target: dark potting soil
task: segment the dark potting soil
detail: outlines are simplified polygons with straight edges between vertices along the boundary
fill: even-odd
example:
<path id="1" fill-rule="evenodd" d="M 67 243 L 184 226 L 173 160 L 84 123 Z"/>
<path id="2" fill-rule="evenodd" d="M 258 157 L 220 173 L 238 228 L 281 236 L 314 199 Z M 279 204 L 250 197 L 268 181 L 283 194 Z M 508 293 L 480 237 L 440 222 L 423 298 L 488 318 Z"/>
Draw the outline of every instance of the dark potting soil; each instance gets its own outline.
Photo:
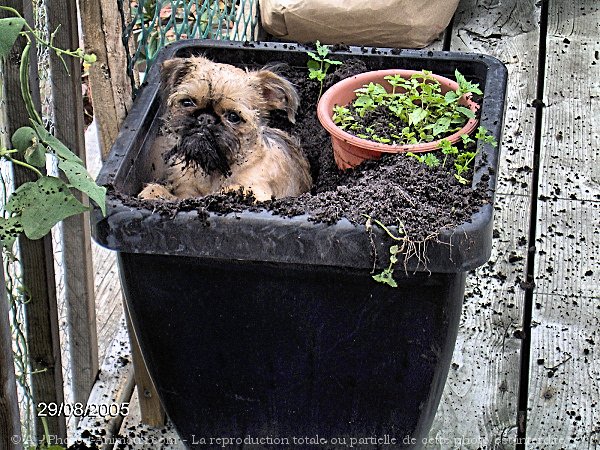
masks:
<path id="1" fill-rule="evenodd" d="M 283 129 L 299 139 L 310 163 L 314 184 L 311 192 L 295 198 L 288 198 L 256 203 L 253 198 L 241 193 L 227 193 L 173 202 L 149 201 L 129 197 L 112 192 L 128 205 L 144 207 L 171 216 L 182 210 L 197 210 L 203 224 L 207 224 L 208 212 L 223 214 L 245 210 L 265 209 L 282 216 L 309 215 L 310 220 L 332 224 L 343 218 L 357 224 L 365 224 L 367 215 L 389 226 L 402 224 L 405 234 L 413 241 L 421 241 L 435 234 L 444 227 L 452 228 L 469 220 L 479 208 L 490 200 L 486 188 L 486 183 L 479 183 L 475 188 L 458 183 L 453 174 L 453 161 L 448 160 L 445 167 L 429 168 L 415 159 L 402 154 L 389 154 L 376 161 L 366 161 L 357 168 L 343 172 L 335 165 L 329 134 L 321 127 L 316 115 L 316 107 L 319 90 L 318 82 L 307 79 L 307 68 L 294 68 L 280 64 L 276 70 L 296 86 L 301 99 L 295 125 L 291 124 L 283 112 L 274 112 L 270 118 L 271 126 Z M 363 61 L 355 59 L 346 62 L 329 75 L 325 82 L 324 91 L 339 80 L 368 70 Z M 483 182 L 489 178 L 484 175 Z"/>
<path id="2" fill-rule="evenodd" d="M 374 110 L 368 111 L 361 117 L 353 105 L 349 105 L 348 108 L 352 116 L 356 118 L 356 123 L 357 128 L 353 130 L 347 129 L 349 133 L 360 137 L 372 135 L 378 136 L 381 139 L 388 139 L 381 142 L 397 145 L 404 145 L 410 143 L 400 137 L 402 129 L 409 126 L 409 124 L 401 120 L 390 111 L 387 107 L 379 105 Z"/>

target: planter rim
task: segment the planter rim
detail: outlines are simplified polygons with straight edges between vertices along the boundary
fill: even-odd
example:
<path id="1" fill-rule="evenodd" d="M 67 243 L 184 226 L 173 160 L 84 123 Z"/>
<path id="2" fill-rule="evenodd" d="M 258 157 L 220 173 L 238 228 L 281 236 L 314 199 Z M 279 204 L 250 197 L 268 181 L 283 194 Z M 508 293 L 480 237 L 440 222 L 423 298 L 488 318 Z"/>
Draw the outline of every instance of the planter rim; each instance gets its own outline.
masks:
<path id="1" fill-rule="evenodd" d="M 99 244 L 118 252 L 156 254 L 216 259 L 225 259 L 371 269 L 373 261 L 369 256 L 373 249 L 362 224 L 355 225 L 344 219 L 332 225 L 312 222 L 307 216 L 287 217 L 277 216 L 265 211 L 247 211 L 223 215 L 208 213 L 208 227 L 200 224 L 198 211 L 179 211 L 172 218 L 146 208 L 129 206 L 115 196 L 109 194 L 106 218 L 95 204 L 91 216 L 93 236 Z M 159 62 L 173 57 L 203 54 L 221 62 L 236 61 L 243 64 L 265 64 L 279 59 L 281 52 L 290 52 L 295 65 L 306 65 L 306 47 L 295 43 L 244 43 L 229 41 L 189 40 L 175 43 L 161 50 L 157 62 L 149 72 L 97 178 L 98 184 L 129 193 L 134 161 L 142 157 L 151 137 L 146 131 L 155 124 L 159 108 Z M 381 58 L 377 64 L 388 63 L 388 56 L 393 57 L 389 62 L 417 68 L 469 66 L 485 84 L 483 91 L 491 96 L 483 98 L 480 121 L 501 143 L 501 137 L 507 78 L 507 70 L 503 63 L 491 56 L 465 53 L 349 47 L 349 50 L 331 52 L 340 59 L 363 58 Z M 407 269 L 445 273 L 468 271 L 486 262 L 491 252 L 491 242 L 495 175 L 491 174 L 487 183 L 493 201 L 481 208 L 466 222 L 452 229 L 441 230 L 438 242 L 432 242 L 428 248 L 429 263 L 427 268 L 419 267 L 415 257 L 408 262 Z M 475 165 L 474 184 L 490 169 L 497 170 L 499 150 L 483 143 L 479 152 L 485 156 L 484 164 Z M 383 230 L 376 227 L 373 231 L 379 255 L 387 255 L 391 241 Z M 387 267 L 387 262 L 383 256 L 378 267 Z M 397 226 L 389 226 L 391 232 L 397 232 Z M 248 49 L 257 53 L 247 55 Z"/>
<path id="2" fill-rule="evenodd" d="M 453 143 L 457 142 L 462 134 L 470 134 L 478 124 L 477 118 L 469 119 L 461 129 L 444 138 L 416 144 L 393 145 L 375 142 L 358 137 L 339 128 L 332 120 L 333 107 L 339 104 L 339 93 L 349 89 L 353 91 L 371 81 L 377 81 L 385 76 L 399 74 L 405 78 L 409 77 L 414 74 L 419 74 L 423 71 L 397 68 L 365 72 L 342 80 L 332 86 L 322 95 L 317 107 L 317 115 L 322 126 L 332 135 L 332 139 L 336 138 L 350 144 L 373 152 L 394 153 L 412 152 L 417 153 L 437 150 L 442 139 L 447 139 Z M 459 87 L 458 83 L 446 77 L 434 73 L 430 74 L 442 84 L 446 84 L 454 91 Z M 479 109 L 479 105 L 473 101 L 469 97 L 465 97 L 461 103 L 466 106 L 475 114 Z"/>

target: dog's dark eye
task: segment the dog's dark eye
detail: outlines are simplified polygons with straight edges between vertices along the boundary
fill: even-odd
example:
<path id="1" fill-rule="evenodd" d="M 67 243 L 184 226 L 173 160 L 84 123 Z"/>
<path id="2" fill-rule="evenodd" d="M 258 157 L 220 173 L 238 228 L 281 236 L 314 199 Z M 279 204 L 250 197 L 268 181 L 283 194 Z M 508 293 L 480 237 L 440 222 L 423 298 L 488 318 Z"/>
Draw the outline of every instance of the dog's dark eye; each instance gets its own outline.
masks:
<path id="1" fill-rule="evenodd" d="M 191 107 L 195 107 L 196 105 L 194 101 L 192 99 L 188 98 L 185 98 L 181 100 L 179 102 L 182 107 L 187 107 L 185 108 Z"/>
<path id="2" fill-rule="evenodd" d="M 226 114 L 226 118 L 230 123 L 235 124 L 239 123 L 241 121 L 241 117 L 235 112 L 231 111 Z"/>

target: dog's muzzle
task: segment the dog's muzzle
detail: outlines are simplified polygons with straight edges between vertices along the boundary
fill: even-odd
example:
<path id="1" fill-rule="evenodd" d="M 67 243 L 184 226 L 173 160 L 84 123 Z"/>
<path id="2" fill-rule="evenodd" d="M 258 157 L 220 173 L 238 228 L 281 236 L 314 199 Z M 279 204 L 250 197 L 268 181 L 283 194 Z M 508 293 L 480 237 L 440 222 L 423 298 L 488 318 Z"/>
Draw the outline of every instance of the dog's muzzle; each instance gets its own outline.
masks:
<path id="1" fill-rule="evenodd" d="M 173 149 L 166 154 L 165 158 L 169 160 L 173 157 L 181 159 L 185 167 L 200 168 L 207 174 L 211 174 L 217 171 L 226 177 L 231 175 L 230 161 L 239 149 L 239 139 L 228 130 L 221 122 L 218 116 L 210 112 L 201 111 L 193 115 L 171 121 L 169 128 L 178 135 L 177 143 Z"/>

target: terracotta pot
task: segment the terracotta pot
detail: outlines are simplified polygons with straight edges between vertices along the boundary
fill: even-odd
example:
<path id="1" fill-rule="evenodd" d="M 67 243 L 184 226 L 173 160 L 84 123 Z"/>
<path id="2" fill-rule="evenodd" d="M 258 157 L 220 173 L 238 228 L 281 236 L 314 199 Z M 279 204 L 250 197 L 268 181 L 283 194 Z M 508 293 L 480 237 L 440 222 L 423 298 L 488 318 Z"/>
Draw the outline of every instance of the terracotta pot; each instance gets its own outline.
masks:
<path id="1" fill-rule="evenodd" d="M 379 143 L 360 138 L 341 129 L 332 120 L 334 105 L 349 105 L 356 97 L 355 90 L 371 82 L 383 85 L 387 90 L 391 90 L 391 86 L 383 77 L 398 74 L 405 78 L 409 78 L 414 74 L 420 73 L 422 71 L 391 69 L 367 72 L 342 80 L 327 90 L 320 100 L 317 107 L 318 118 L 322 125 L 331 135 L 335 161 L 340 169 L 346 169 L 354 167 L 367 159 L 378 159 L 384 153 L 414 152 L 412 153 L 428 152 L 439 148 L 440 140 L 410 145 L 391 145 Z M 462 134 L 469 134 L 474 130 L 478 123 L 477 119 L 469 119 L 463 128 L 451 135 L 444 138 L 456 143 Z M 431 75 L 438 80 L 441 86 L 442 93 L 458 89 L 458 83 L 454 81 L 436 74 Z M 460 101 L 461 105 L 466 106 L 474 112 L 480 107 L 468 97 L 464 96 Z"/>

